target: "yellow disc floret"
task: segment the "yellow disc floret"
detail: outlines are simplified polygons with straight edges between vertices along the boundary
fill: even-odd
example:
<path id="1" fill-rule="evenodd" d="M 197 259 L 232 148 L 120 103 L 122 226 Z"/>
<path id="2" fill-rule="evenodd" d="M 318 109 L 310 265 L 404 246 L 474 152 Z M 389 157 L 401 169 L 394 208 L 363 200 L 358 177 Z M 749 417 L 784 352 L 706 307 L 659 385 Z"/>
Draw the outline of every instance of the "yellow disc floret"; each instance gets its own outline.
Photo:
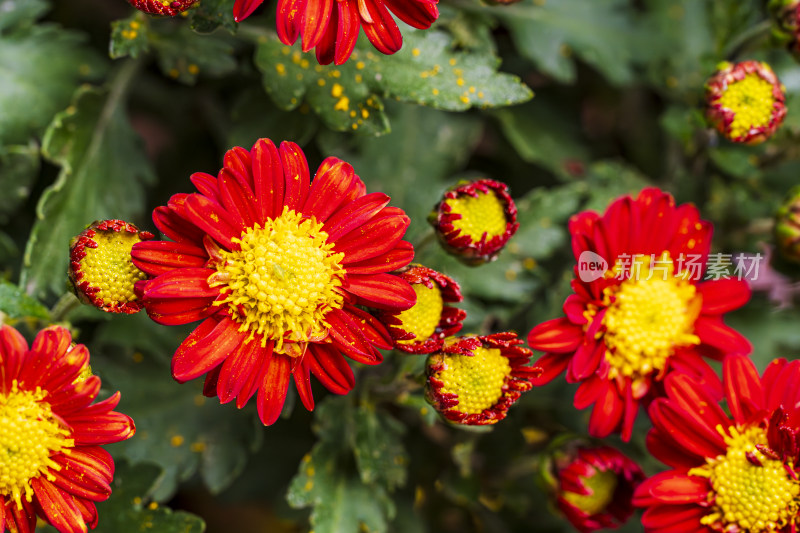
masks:
<path id="1" fill-rule="evenodd" d="M 461 214 L 462 218 L 452 222 L 454 229 L 460 230 L 462 235 L 466 235 L 479 242 L 485 232 L 489 238 L 502 235 L 507 231 L 507 220 L 504 204 L 491 189 L 485 193 L 478 190 L 477 197 L 466 195 L 444 200 L 451 208 L 451 212 Z"/>
<path id="2" fill-rule="evenodd" d="M 761 453 L 755 446 L 767 444 L 765 429 L 755 426 L 746 429 L 729 428 L 727 433 L 719 428 L 727 445 L 727 453 L 708 460 L 706 465 L 690 470 L 689 474 L 708 478 L 713 491 L 709 494 L 710 512 L 700 522 L 718 531 L 769 532 L 781 530 L 796 516 L 800 507 L 800 482 L 789 476 L 782 461 L 770 458 Z"/>
<path id="3" fill-rule="evenodd" d="M 774 109 L 775 100 L 773 94 L 773 85 L 762 78 L 756 73 L 749 73 L 741 80 L 730 83 L 718 101 L 719 105 L 733 112 L 734 116 L 729 128 L 731 138 L 743 137 L 754 127 L 765 127 L 769 125 Z"/>
<path id="4" fill-rule="evenodd" d="M 107 231 L 97 230 L 92 239 L 97 244 L 97 248 L 85 247 L 85 256 L 80 262 L 81 282 L 86 282 L 90 287 L 100 289 L 92 296 L 107 303 L 123 304 L 137 299 L 134 290 L 135 281 L 146 279 L 146 274 L 137 268 L 133 263 L 131 257 L 131 250 L 134 244 L 141 241 L 139 234 L 123 231 Z"/>
<path id="5" fill-rule="evenodd" d="M 613 378 L 620 376 L 631 377 L 635 381 L 664 368 L 667 360 L 678 347 L 700 344 L 699 338 L 693 334 L 693 326 L 699 311 L 700 300 L 693 285 L 680 277 L 674 276 L 674 266 L 667 253 L 651 265 L 650 258 L 636 256 L 630 278 L 616 286 L 608 287 L 604 292 L 609 304 L 602 322 L 606 330 L 603 336 L 607 349 L 605 356 L 610 366 L 609 376 Z"/>
<path id="6" fill-rule="evenodd" d="M 239 245 L 239 249 L 221 252 L 223 260 L 217 264 L 217 272 L 209 278 L 209 286 L 221 286 L 222 297 L 214 305 L 227 305 L 233 319 L 241 324 L 240 331 L 250 331 L 249 341 L 259 335 L 263 347 L 268 340 L 275 340 L 275 350 L 282 351 L 284 339 L 300 342 L 319 337 L 324 337 L 329 326 L 324 319 L 329 310 L 343 307 L 343 296 L 340 289 L 345 271 L 340 263 L 344 254 L 332 253 L 333 243 L 327 243 L 327 235 L 314 217 L 306 218 L 286 207 L 281 216 L 267 221 L 262 229 L 258 223 L 244 232 L 241 237 L 232 240 Z"/>
<path id="7" fill-rule="evenodd" d="M 411 284 L 417 296 L 416 304 L 411 308 L 400 313 L 397 317 L 402 323 L 400 327 L 405 331 L 415 335 L 415 339 L 403 340 L 398 340 L 398 344 L 407 344 L 415 342 L 424 342 L 434 334 L 441 320 L 444 304 L 440 288 L 435 283 L 429 288 L 421 283 Z"/>
<path id="8" fill-rule="evenodd" d="M 43 474 L 50 479 L 54 479 L 47 469 L 59 470 L 60 466 L 50 458 L 54 455 L 73 447 L 74 441 L 68 438 L 70 434 L 69 430 L 62 426 L 54 416 L 48 403 L 43 401 L 47 393 L 38 388 L 35 392 L 19 391 L 15 381 L 12 390 L 6 395 L 0 393 L 0 494 L 15 501 L 18 509 L 22 508 L 21 501 L 23 497 L 30 502 L 33 496 L 30 480 Z"/>
<path id="9" fill-rule="evenodd" d="M 479 347 L 473 351 L 473 356 L 463 355 L 444 355 L 444 369 L 437 375 L 443 384 L 440 393 L 445 394 L 456 394 L 458 398 L 458 404 L 454 409 L 466 414 L 478 414 L 495 405 L 503 394 L 503 388 L 506 378 L 511 374 L 511 367 L 507 358 L 502 355 L 500 349 Z"/>
<path id="10" fill-rule="evenodd" d="M 562 494 L 563 499 L 590 516 L 606 510 L 613 499 L 618 482 L 617 474 L 613 471 L 609 470 L 606 471 L 598 471 L 586 477 L 580 477 L 582 483 L 591 493 L 586 495 L 575 492 L 565 491 Z"/>

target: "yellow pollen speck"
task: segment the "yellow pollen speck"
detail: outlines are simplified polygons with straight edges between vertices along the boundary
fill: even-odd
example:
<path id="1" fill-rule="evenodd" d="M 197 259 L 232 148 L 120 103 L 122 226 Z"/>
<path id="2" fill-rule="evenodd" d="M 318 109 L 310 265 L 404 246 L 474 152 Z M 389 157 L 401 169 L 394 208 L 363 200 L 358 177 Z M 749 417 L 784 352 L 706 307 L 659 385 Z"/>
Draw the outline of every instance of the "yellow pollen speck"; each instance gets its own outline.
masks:
<path id="1" fill-rule="evenodd" d="M 349 98 L 343 95 L 335 105 L 334 108 L 336 110 L 343 111 L 347 111 L 349 108 Z"/>
<path id="2" fill-rule="evenodd" d="M 184 438 L 180 435 L 175 435 L 171 437 L 170 441 L 170 445 L 173 447 L 177 447 L 181 446 L 184 442 Z"/>
<path id="3" fill-rule="evenodd" d="M 308 68 L 310 64 L 308 60 L 304 58 L 303 58 L 300 63 L 300 67 L 304 69 L 306 69 Z"/>
<path id="4" fill-rule="evenodd" d="M 296 76 L 295 76 L 298 81 L 302 81 L 303 79 L 303 74 L 301 73 L 297 73 Z"/>
<path id="5" fill-rule="evenodd" d="M 201 394 L 198 394 L 193 397 L 193 401 L 194 405 L 199 407 L 204 405 L 206 401 L 206 397 Z"/>
<path id="6" fill-rule="evenodd" d="M 275 66 L 277 74 L 283 77 L 286 73 L 286 66 L 281 63 L 277 63 Z"/>
<path id="7" fill-rule="evenodd" d="M 314 68 L 315 72 L 317 73 L 321 73 L 325 70 L 324 69 L 321 65 L 316 65 Z"/>
<path id="8" fill-rule="evenodd" d="M 180 74 L 180 72 L 175 68 L 173 68 L 169 70 L 168 75 L 173 78 L 178 78 Z"/>
<path id="9" fill-rule="evenodd" d="M 133 498 L 132 503 L 137 506 L 141 505 L 142 503 L 142 498 L 137 496 Z"/>
<path id="10" fill-rule="evenodd" d="M 338 98 L 342 96 L 343 92 L 343 86 L 335 82 L 331 90 L 331 96 L 335 98 Z"/>
<path id="11" fill-rule="evenodd" d="M 334 70 L 330 72 L 330 75 L 335 78 L 340 78 L 341 76 L 341 71 L 337 70 Z"/>
<path id="12" fill-rule="evenodd" d="M 318 86 L 322 87 L 325 86 L 326 82 L 324 79 L 321 78 L 317 80 L 317 82 Z"/>
<path id="13" fill-rule="evenodd" d="M 197 75 L 199 72 L 199 66 L 195 64 L 189 64 L 187 68 L 187 71 L 192 75 Z"/>
<path id="14" fill-rule="evenodd" d="M 144 359 L 144 355 L 140 352 L 135 352 L 132 354 L 132 358 L 135 363 L 141 363 Z"/>
<path id="15" fill-rule="evenodd" d="M 474 356 L 458 355 L 443 355 L 444 368 L 436 375 L 443 383 L 441 394 L 456 394 L 458 398 L 458 403 L 453 409 L 466 414 L 478 414 L 495 405 L 503 395 L 503 387 L 507 377 L 511 374 L 511 369 L 508 359 L 502 355 L 499 349 L 479 347 L 473 351 Z"/>
<path id="16" fill-rule="evenodd" d="M 438 95 L 440 91 L 438 90 L 440 89 L 434 88 L 432 90 L 432 94 L 434 95 Z"/>
<path id="17" fill-rule="evenodd" d="M 465 82 L 463 78 L 459 77 L 458 79 L 457 77 L 456 83 L 459 87 L 463 86 Z"/>
<path id="18" fill-rule="evenodd" d="M 741 137 L 747 134 L 751 129 L 768 126 L 774 110 L 774 103 L 773 88 L 771 84 L 762 78 L 756 73 L 749 73 L 742 80 L 729 83 L 727 88 L 717 102 L 720 106 L 734 112 L 733 120 L 729 126 L 730 136 L 734 138 Z"/>
<path id="19" fill-rule="evenodd" d="M 302 58 L 301 53 L 298 51 L 294 51 L 292 55 L 292 62 L 296 64 L 299 64 Z"/>
<path id="20" fill-rule="evenodd" d="M 357 130 L 358 129 L 358 125 L 357 123 L 353 123 L 351 126 L 353 130 Z"/>
<path id="21" fill-rule="evenodd" d="M 504 274 L 505 278 L 509 281 L 513 281 L 516 280 L 518 275 L 516 270 L 511 269 L 507 269 Z"/>
<path id="22" fill-rule="evenodd" d="M 362 108 L 361 113 L 363 119 L 367 119 L 369 116 L 369 112 L 367 109 L 363 109 Z"/>
<path id="23" fill-rule="evenodd" d="M 287 46 L 285 46 L 281 49 L 281 53 L 284 55 L 288 55 L 290 54 L 292 50 L 291 47 Z"/>
<path id="24" fill-rule="evenodd" d="M 362 61 L 358 61 L 356 64 L 356 68 L 359 70 L 361 70 L 365 68 L 365 63 Z"/>
<path id="25" fill-rule="evenodd" d="M 193 442 L 190 446 L 190 451 L 194 453 L 201 453 L 205 451 L 206 450 L 206 446 L 204 442 L 198 441 L 197 442 Z"/>
<path id="26" fill-rule="evenodd" d="M 459 100 L 465 104 L 468 104 L 470 101 L 469 97 L 465 95 L 462 95 Z"/>
<path id="27" fill-rule="evenodd" d="M 351 110 L 349 114 L 351 118 L 356 118 L 357 114 L 356 110 Z"/>
<path id="28" fill-rule="evenodd" d="M 363 80 L 363 78 L 361 74 L 356 74 L 354 78 L 355 82 L 357 83 L 361 83 Z"/>
<path id="29" fill-rule="evenodd" d="M 480 90 L 477 94 L 478 98 L 483 99 L 484 97 L 484 93 L 481 91 Z"/>
<path id="30" fill-rule="evenodd" d="M 477 197 L 466 195 L 444 201 L 451 207 L 451 212 L 461 214 L 463 218 L 453 221 L 454 228 L 469 236 L 475 241 L 479 241 L 485 232 L 488 238 L 502 235 L 506 232 L 507 222 L 505 206 L 491 189 L 486 193 L 477 190 Z"/>
<path id="31" fill-rule="evenodd" d="M 708 513 L 699 521 L 715 531 L 737 531 L 741 533 L 772 532 L 784 530 L 800 510 L 800 482 L 787 474 L 782 461 L 770 458 L 759 451 L 755 446 L 767 444 L 766 430 L 757 426 L 744 428 L 729 427 L 726 433 L 721 426 L 717 428 L 722 434 L 727 446 L 726 454 L 707 459 L 705 465 L 690 470 L 688 474 L 707 478 L 713 490 L 708 493 Z M 747 458 L 748 453 L 760 466 Z"/>
<path id="32" fill-rule="evenodd" d="M 533 270 L 536 266 L 536 260 L 532 258 L 525 258 L 523 261 L 523 266 L 528 270 Z"/>
<path id="33" fill-rule="evenodd" d="M 131 21 L 129 25 L 131 29 L 137 30 L 141 25 L 140 22 L 133 20 L 135 21 Z"/>
<path id="34" fill-rule="evenodd" d="M 308 491 L 312 490 L 313 486 L 313 481 L 309 480 L 305 483 L 304 488 L 305 489 L 303 490 Z"/>
<path id="35" fill-rule="evenodd" d="M 607 349 L 605 356 L 610 366 L 609 375 L 611 379 L 621 376 L 631 377 L 635 382 L 664 368 L 667 360 L 677 348 L 699 344 L 700 340 L 693 332 L 693 325 L 700 311 L 701 299 L 692 284 L 674 275 L 674 265 L 668 253 L 664 252 L 652 265 L 650 256 L 635 256 L 629 278 L 617 285 L 606 288 L 603 293 L 609 304 L 602 323 L 606 330 L 603 336 Z"/>
<path id="36" fill-rule="evenodd" d="M 474 86 L 470 86 L 468 90 L 469 90 L 470 93 L 474 93 L 476 92 L 476 88 Z"/>
<path id="37" fill-rule="evenodd" d="M 412 50 L 412 54 L 416 57 L 418 57 L 419 56 L 421 52 L 419 49 L 420 48 L 413 48 Z"/>
<path id="38" fill-rule="evenodd" d="M 12 388 L 7 395 L 0 393 L 0 495 L 16 503 L 17 509 L 22 510 L 22 498 L 31 503 L 34 492 L 29 481 L 44 474 L 48 479 L 54 479 L 49 470 L 59 471 L 62 467 L 50 458 L 59 453 L 69 453 L 75 442 L 68 438 L 71 432 L 55 418 L 48 403 L 44 401 L 47 393 L 38 388 L 34 391 L 20 391 L 14 379 Z"/>
<path id="39" fill-rule="evenodd" d="M 449 59 L 449 63 L 451 66 L 455 66 L 457 64 L 457 60 L 455 58 L 451 58 Z"/>
<path id="40" fill-rule="evenodd" d="M 400 328 L 407 332 L 415 335 L 415 339 L 399 340 L 397 344 L 411 344 L 417 342 L 423 342 L 429 339 L 434 333 L 441 320 L 444 305 L 440 288 L 435 282 L 430 289 L 421 283 L 411 284 L 417 296 L 416 305 L 398 314 L 397 319 L 401 321 Z"/>
<path id="41" fill-rule="evenodd" d="M 229 252 L 223 251 L 223 260 L 216 266 L 217 272 L 209 277 L 209 286 L 220 287 L 221 296 L 213 305 L 226 305 L 230 316 L 240 324 L 239 331 L 250 331 L 248 341 L 258 336 L 262 346 L 269 340 L 275 340 L 275 350 L 282 352 L 285 337 L 294 342 L 304 342 L 327 333 L 328 325 L 324 319 L 329 310 L 343 307 L 343 298 L 340 289 L 345 271 L 341 264 L 344 254 L 332 252 L 333 243 L 327 243 L 327 235 L 314 217 L 305 217 L 286 207 L 280 217 L 267 220 L 263 228 L 258 224 L 246 230 L 235 242 L 240 248 Z"/>
<path id="42" fill-rule="evenodd" d="M 158 503 L 156 502 L 150 502 L 148 505 L 148 509 L 150 510 L 154 510 L 158 509 Z"/>

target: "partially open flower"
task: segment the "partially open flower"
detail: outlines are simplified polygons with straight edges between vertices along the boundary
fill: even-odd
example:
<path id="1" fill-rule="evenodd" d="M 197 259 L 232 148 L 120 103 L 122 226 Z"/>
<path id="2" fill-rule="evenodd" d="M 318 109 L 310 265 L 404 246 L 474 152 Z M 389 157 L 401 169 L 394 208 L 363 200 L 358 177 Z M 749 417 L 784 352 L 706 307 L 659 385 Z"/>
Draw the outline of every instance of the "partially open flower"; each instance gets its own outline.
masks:
<path id="1" fill-rule="evenodd" d="M 774 134 L 786 115 L 785 98 L 785 89 L 767 63 L 750 60 L 733 64 L 726 62 L 720 64 L 717 71 L 706 84 L 707 118 L 710 124 L 731 141 L 739 143 L 756 144 L 763 142 Z"/>
<path id="2" fill-rule="evenodd" d="M 795 263 L 800 263 L 800 187 L 795 187 L 790 192 L 788 198 L 779 209 L 776 215 L 775 232 L 775 237 L 777 246 L 782 256 L 786 259 Z"/>
<path id="3" fill-rule="evenodd" d="M 417 296 L 416 304 L 409 309 L 401 312 L 380 312 L 379 317 L 386 324 L 393 339 L 395 348 L 405 352 L 417 354 L 429 354 L 441 348 L 445 337 L 453 335 L 462 329 L 462 320 L 466 317 L 466 311 L 444 304 L 458 302 L 463 300 L 459 285 L 451 278 L 432 269 L 419 265 L 413 265 L 399 276 L 410 283 Z"/>
<path id="4" fill-rule="evenodd" d="M 137 281 L 146 279 L 147 275 L 133 264 L 130 251 L 135 243 L 153 239 L 154 235 L 149 232 L 141 231 L 134 225 L 121 220 L 96 221 L 73 239 L 70 244 L 70 261 L 69 278 L 76 294 L 81 301 L 94 306 L 106 312 L 132 314 L 137 312 L 143 307 L 134 291 L 134 286 Z"/>
<path id="5" fill-rule="evenodd" d="M 137 9 L 143 12 L 154 15 L 171 16 L 177 15 L 185 11 L 199 0 L 127 0 L 131 5 Z"/>
<path id="6" fill-rule="evenodd" d="M 768 3 L 768 10 L 775 24 L 773 28 L 773 34 L 786 44 L 789 51 L 793 54 L 796 59 L 800 59 L 800 1 L 796 0 L 770 0 Z"/>
<path id="7" fill-rule="evenodd" d="M 644 480 L 644 474 L 638 465 L 616 449 L 608 446 L 583 443 L 576 446 L 573 441 L 572 445 L 560 449 L 551 456 L 546 466 L 545 475 L 551 486 L 557 507 L 579 532 L 586 533 L 600 529 L 620 527 L 629 519 L 634 510 L 632 499 L 635 489 Z"/>
<path id="8" fill-rule="evenodd" d="M 541 373 L 541 368 L 527 366 L 533 351 L 521 346 L 522 342 L 513 331 L 483 336 L 472 335 L 446 339 L 440 351 L 430 356 L 427 365 L 427 377 L 426 395 L 429 402 L 448 420 L 465 425 L 485 425 L 494 424 L 505 418 L 509 407 L 518 400 L 522 393 L 533 388 L 529 380 Z"/>
<path id="9" fill-rule="evenodd" d="M 58 325 L 39 331 L 31 347 L 14 328 L 0 325 L 0 532 L 31 533 L 36 529 L 37 516 L 45 520 L 61 533 L 84 532 L 98 524 L 98 512 L 94 504 L 110 498 L 115 462 L 102 445 L 121 441 L 134 436 L 135 426 L 130 417 L 114 410 L 120 399 L 119 392 L 95 404 L 102 382 L 88 370 L 89 352 L 83 344 L 74 345 L 68 331 Z"/>
<path id="10" fill-rule="evenodd" d="M 439 238 L 446 250 L 468 264 L 477 265 L 494 260 L 519 226 L 516 220 L 517 210 L 505 184 L 489 179 L 482 179 L 472 182 L 464 182 L 446 192 L 442 200 L 429 216 L 429 221 L 434 227 Z"/>

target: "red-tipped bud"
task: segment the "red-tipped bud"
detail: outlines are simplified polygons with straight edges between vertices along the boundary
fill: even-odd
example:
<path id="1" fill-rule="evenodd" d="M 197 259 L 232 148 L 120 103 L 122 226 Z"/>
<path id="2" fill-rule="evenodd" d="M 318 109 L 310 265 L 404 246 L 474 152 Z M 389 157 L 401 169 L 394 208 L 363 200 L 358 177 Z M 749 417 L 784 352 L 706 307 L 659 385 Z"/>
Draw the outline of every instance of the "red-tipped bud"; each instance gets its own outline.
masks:
<path id="1" fill-rule="evenodd" d="M 154 15 L 170 16 L 171 17 L 179 14 L 185 11 L 199 0 L 127 0 L 131 5 L 137 9 L 143 12 Z"/>

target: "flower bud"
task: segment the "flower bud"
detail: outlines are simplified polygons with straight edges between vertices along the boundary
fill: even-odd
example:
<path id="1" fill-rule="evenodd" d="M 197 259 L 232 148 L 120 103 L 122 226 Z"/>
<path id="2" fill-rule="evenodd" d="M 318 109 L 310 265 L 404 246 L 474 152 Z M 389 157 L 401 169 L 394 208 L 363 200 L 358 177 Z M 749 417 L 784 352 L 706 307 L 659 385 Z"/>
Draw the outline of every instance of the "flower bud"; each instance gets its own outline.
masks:
<path id="1" fill-rule="evenodd" d="M 543 473 L 548 483 L 557 507 L 579 532 L 586 533 L 600 529 L 618 527 L 625 523 L 632 514 L 634 509 L 632 499 L 635 489 L 644 480 L 644 474 L 638 465 L 614 448 L 602 445 L 595 445 L 581 441 L 571 441 L 552 454 L 545 464 Z"/>
<path id="2" fill-rule="evenodd" d="M 521 346 L 522 342 L 515 333 L 507 332 L 483 336 L 472 335 L 446 338 L 440 351 L 428 356 L 426 398 L 432 406 L 450 421 L 465 425 L 493 425 L 505 417 L 509 407 L 518 400 L 522 393 L 533 388 L 530 380 L 542 373 L 540 368 L 527 366 L 533 351 Z"/>
<path id="3" fill-rule="evenodd" d="M 785 89 L 767 63 L 755 61 L 745 61 L 734 64 L 723 62 L 718 65 L 718 70 L 709 80 L 706 85 L 706 115 L 709 123 L 728 139 L 736 143 L 755 144 L 761 143 L 773 135 L 780 125 L 786 115 L 785 98 Z"/>
<path id="4" fill-rule="evenodd" d="M 800 187 L 796 187 L 791 190 L 787 199 L 779 209 L 776 215 L 775 232 L 775 238 L 778 249 L 783 258 L 794 263 L 800 263 Z"/>
<path id="5" fill-rule="evenodd" d="M 135 243 L 152 239 L 154 236 L 151 232 L 139 231 L 135 225 L 119 220 L 107 220 L 93 222 L 89 227 L 70 241 L 70 260 L 69 279 L 78 298 L 84 303 L 92 305 L 106 312 L 131 314 L 139 311 L 142 306 L 134 291 L 134 286 L 137 281 L 146 279 L 147 275 L 134 265 L 131 258 L 131 249 Z"/>
<path id="6" fill-rule="evenodd" d="M 472 182 L 463 182 L 447 191 L 428 219 L 435 229 L 438 237 L 445 249 L 469 265 L 478 265 L 494 260 L 519 226 L 516 220 L 517 210 L 505 184 L 489 179 L 482 179 Z"/>
<path id="7" fill-rule="evenodd" d="M 128 0 L 131 5 L 142 12 L 154 15 L 170 16 L 171 17 L 179 14 L 185 11 L 199 0 Z"/>
<path id="8" fill-rule="evenodd" d="M 428 354 L 441 348 L 445 337 L 453 335 L 461 330 L 463 320 L 466 316 L 466 311 L 444 304 L 463 301 L 459 285 L 451 278 L 432 269 L 419 265 L 412 265 L 400 274 L 400 277 L 411 284 L 417 296 L 416 304 L 408 310 L 394 313 L 381 312 L 378 317 L 387 325 L 396 349 L 412 354 Z"/>

